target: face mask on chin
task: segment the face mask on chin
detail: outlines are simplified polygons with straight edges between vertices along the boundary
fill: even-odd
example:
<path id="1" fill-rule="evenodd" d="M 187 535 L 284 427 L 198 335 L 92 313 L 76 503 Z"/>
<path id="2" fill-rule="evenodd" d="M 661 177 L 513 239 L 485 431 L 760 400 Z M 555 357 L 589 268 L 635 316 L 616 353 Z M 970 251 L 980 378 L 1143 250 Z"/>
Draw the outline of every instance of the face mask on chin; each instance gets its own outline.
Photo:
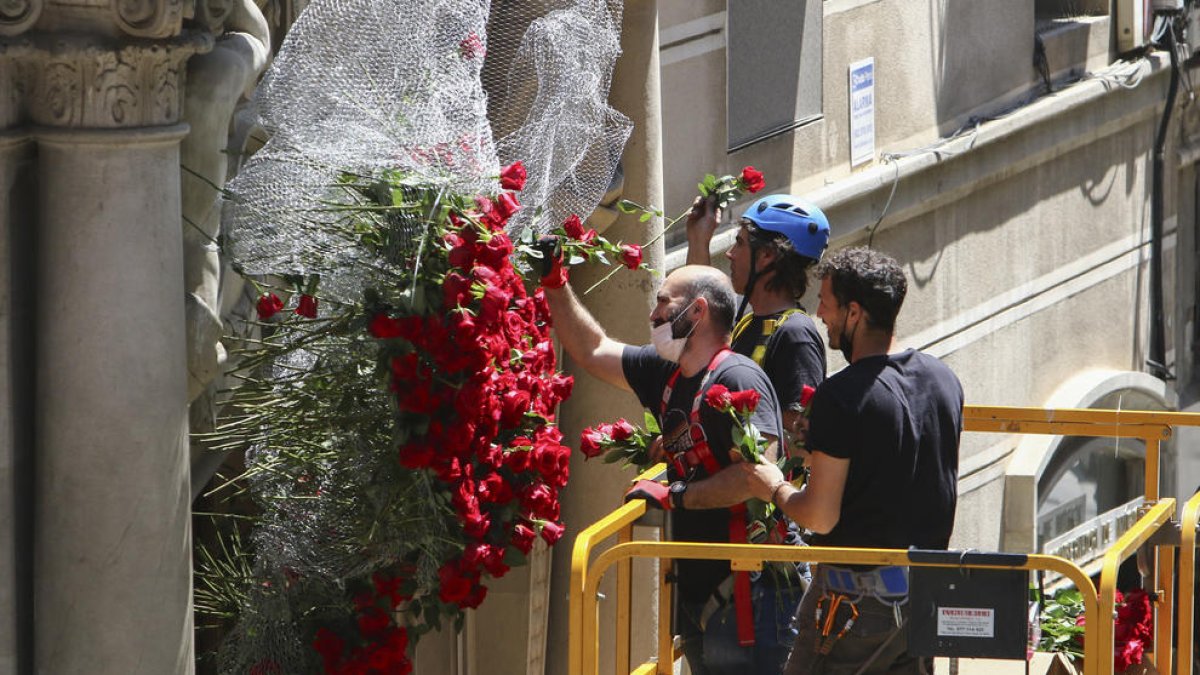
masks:
<path id="1" fill-rule="evenodd" d="M 695 323 L 690 322 L 686 330 L 682 336 L 676 336 L 675 324 L 690 308 L 695 301 L 694 300 L 673 318 L 653 328 L 651 334 L 651 340 L 656 351 L 661 358 L 673 362 L 678 363 L 689 339 L 695 327 Z"/>

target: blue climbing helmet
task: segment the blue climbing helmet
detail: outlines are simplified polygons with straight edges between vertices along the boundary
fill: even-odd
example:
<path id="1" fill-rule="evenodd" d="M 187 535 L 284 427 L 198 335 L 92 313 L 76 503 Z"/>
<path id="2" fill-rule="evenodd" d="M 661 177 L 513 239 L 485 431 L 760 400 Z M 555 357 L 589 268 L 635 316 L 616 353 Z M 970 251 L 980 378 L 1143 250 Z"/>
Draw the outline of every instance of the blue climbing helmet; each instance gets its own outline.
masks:
<path id="1" fill-rule="evenodd" d="M 781 194 L 762 197 L 748 208 L 742 215 L 743 219 L 751 221 L 760 229 L 780 233 L 787 237 L 798 254 L 815 260 L 819 259 L 828 244 L 830 229 L 828 220 L 820 208 L 808 201 L 792 195 Z"/>

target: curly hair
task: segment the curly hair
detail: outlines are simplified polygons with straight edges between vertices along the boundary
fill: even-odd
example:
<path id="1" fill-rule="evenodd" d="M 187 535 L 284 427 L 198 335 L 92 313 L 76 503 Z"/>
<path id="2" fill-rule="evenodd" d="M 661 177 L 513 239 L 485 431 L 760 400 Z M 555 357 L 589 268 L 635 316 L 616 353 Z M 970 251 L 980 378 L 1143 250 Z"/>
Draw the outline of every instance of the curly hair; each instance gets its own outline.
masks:
<path id="1" fill-rule="evenodd" d="M 763 274 L 772 270 L 776 273 L 763 281 L 765 288 L 770 291 L 785 290 L 795 299 L 801 298 L 807 290 L 810 270 L 817 264 L 817 260 L 797 253 L 787 235 L 762 229 L 750 220 L 743 220 L 742 225 L 746 228 L 752 250 L 756 252 L 762 250 L 769 251 L 775 254 L 775 261 L 758 273 Z"/>
<path id="2" fill-rule="evenodd" d="M 831 290 L 840 304 L 844 305 L 852 301 L 857 303 L 866 311 L 868 325 L 893 333 L 896 318 L 906 294 L 907 282 L 903 271 L 895 259 L 872 249 L 859 247 L 839 250 L 826 257 L 817 268 L 820 279 L 830 278 Z"/>

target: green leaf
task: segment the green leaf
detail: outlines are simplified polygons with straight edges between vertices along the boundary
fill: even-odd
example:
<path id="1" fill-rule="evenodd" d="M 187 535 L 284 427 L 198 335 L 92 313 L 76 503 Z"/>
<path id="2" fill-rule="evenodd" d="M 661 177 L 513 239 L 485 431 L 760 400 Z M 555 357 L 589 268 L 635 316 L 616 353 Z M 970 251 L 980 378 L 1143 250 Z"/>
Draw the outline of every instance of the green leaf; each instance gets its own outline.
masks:
<path id="1" fill-rule="evenodd" d="M 572 254 L 568 260 L 567 264 L 572 266 L 581 264 L 586 262 L 587 258 L 574 254 Z"/>
<path id="2" fill-rule="evenodd" d="M 697 183 L 699 194 L 703 197 L 707 198 L 710 194 L 707 186 L 703 183 Z"/>
<path id="3" fill-rule="evenodd" d="M 636 203 L 626 199 L 621 199 L 617 204 L 618 210 L 622 213 L 631 214 L 642 210 L 640 206 Z"/>
<path id="4" fill-rule="evenodd" d="M 651 434 L 662 434 L 656 419 L 649 411 L 644 411 L 644 425 L 647 432 Z"/>
<path id="5" fill-rule="evenodd" d="M 608 451 L 602 458 L 603 463 L 608 464 L 612 464 L 627 458 L 627 454 L 624 449 L 617 447 Z"/>
<path id="6" fill-rule="evenodd" d="M 649 221 L 653 214 L 649 212 L 643 212 L 641 216 L 640 216 L 638 220 L 643 223 Z"/>

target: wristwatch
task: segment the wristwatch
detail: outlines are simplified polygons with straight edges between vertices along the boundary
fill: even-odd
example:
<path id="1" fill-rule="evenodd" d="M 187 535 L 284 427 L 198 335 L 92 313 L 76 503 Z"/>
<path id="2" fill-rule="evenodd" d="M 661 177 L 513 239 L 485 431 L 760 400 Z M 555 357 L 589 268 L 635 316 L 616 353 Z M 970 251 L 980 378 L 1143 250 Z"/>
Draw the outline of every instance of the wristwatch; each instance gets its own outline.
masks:
<path id="1" fill-rule="evenodd" d="M 683 501 L 688 485 L 685 481 L 674 481 L 669 486 L 669 493 L 670 503 L 673 510 L 680 510 L 685 508 Z"/>

